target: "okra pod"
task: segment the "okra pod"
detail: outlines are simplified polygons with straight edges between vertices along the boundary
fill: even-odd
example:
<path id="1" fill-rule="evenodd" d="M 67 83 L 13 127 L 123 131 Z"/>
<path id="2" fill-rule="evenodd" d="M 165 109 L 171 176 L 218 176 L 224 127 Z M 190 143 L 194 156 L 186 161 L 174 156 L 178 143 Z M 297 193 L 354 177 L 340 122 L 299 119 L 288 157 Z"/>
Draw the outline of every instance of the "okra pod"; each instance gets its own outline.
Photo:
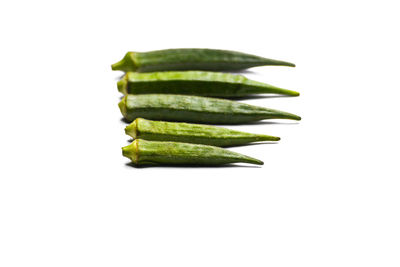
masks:
<path id="1" fill-rule="evenodd" d="M 295 67 L 295 64 L 283 61 L 270 59 L 240 52 L 226 50 L 208 49 L 189 49 L 169 49 L 144 52 L 127 52 L 124 58 L 120 61 L 112 65 L 112 70 L 132 71 L 141 72 L 148 72 L 172 70 L 209 70 L 214 71 L 227 70 L 242 70 L 252 67 L 270 65 L 274 65 Z"/>
<path id="2" fill-rule="evenodd" d="M 132 95 L 125 95 L 119 104 L 121 112 L 126 120 L 130 122 L 138 118 L 142 118 L 154 120 L 190 122 L 212 124 L 238 124 L 267 119 L 282 119 L 301 120 L 299 116 L 282 111 L 255 106 L 230 100 L 195 96 L 154 94 Z"/>
<path id="3" fill-rule="evenodd" d="M 122 148 L 123 156 L 128 157 L 135 165 L 156 165 L 160 164 L 175 165 L 219 165 L 242 162 L 260 165 L 264 165 L 262 161 L 234 152 L 221 148 L 207 145 L 193 144 L 177 142 L 170 142 L 148 141 L 140 139 L 135 139 L 131 144 Z"/>
<path id="4" fill-rule="evenodd" d="M 299 96 L 298 92 L 280 88 L 264 83 L 251 80 L 242 75 L 237 75 L 226 73 L 195 71 L 170 71 L 166 72 L 140 73 L 128 72 L 118 83 L 118 90 L 124 94 L 174 94 L 191 95 L 215 97 L 242 97 L 254 94 L 278 94 L 294 96 Z"/>
<path id="5" fill-rule="evenodd" d="M 255 134 L 232 130 L 226 128 L 206 125 L 158 121 L 152 121 L 141 118 L 137 118 L 125 128 L 125 133 L 135 139 L 137 138 L 152 141 L 171 141 L 209 145 L 222 147 L 229 146 L 242 145 L 254 142 L 265 141 L 277 141 L 281 138 L 273 136 L 259 134 Z"/>

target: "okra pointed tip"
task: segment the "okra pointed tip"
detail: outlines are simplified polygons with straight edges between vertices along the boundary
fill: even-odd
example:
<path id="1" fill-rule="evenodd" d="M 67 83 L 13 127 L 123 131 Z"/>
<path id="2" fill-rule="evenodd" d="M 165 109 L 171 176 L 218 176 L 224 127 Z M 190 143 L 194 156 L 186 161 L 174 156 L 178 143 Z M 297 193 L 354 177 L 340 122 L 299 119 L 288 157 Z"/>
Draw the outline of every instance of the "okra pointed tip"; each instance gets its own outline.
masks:
<path id="1" fill-rule="evenodd" d="M 286 113 L 284 117 L 282 117 L 280 118 L 293 120 L 300 121 L 301 119 L 301 117 L 297 115 L 289 113 Z"/>
<path id="2" fill-rule="evenodd" d="M 241 161 L 239 162 L 243 162 L 251 164 L 260 165 L 264 165 L 264 162 L 258 159 L 251 157 L 243 155 L 242 155 L 243 157 Z"/>
<path id="3" fill-rule="evenodd" d="M 292 67 L 296 67 L 296 66 L 295 64 L 290 62 L 277 60 L 277 61 L 279 64 L 279 65 L 283 66 Z"/>
<path id="4" fill-rule="evenodd" d="M 289 96 L 299 96 L 300 94 L 299 92 L 291 90 L 281 88 L 277 88 L 276 93 Z"/>
<path id="5" fill-rule="evenodd" d="M 279 141 L 280 139 L 280 137 L 267 135 L 259 135 L 259 141 Z"/>
<path id="6" fill-rule="evenodd" d="M 286 89 L 282 89 L 285 91 L 286 95 L 291 96 L 299 96 L 300 94 L 299 92 L 291 90 Z"/>
<path id="7" fill-rule="evenodd" d="M 256 165 L 264 165 L 264 162 L 260 160 L 252 158 L 251 162 L 248 162 Z"/>
<path id="8" fill-rule="evenodd" d="M 297 66 L 293 63 L 285 61 L 280 60 L 268 59 L 267 58 L 265 59 L 266 63 L 265 65 L 269 65 L 284 66 L 291 67 L 295 67 Z"/>

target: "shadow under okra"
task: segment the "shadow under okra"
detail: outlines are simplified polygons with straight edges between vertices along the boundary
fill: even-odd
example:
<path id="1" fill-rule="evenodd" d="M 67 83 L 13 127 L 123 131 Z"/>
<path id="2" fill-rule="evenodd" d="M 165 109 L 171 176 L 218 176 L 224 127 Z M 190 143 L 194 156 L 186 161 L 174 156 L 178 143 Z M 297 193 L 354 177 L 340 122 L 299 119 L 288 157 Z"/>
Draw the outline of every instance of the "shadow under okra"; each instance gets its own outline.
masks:
<path id="1" fill-rule="evenodd" d="M 237 168 L 241 167 L 250 168 L 261 168 L 261 166 L 255 165 L 234 164 L 216 165 L 193 165 L 189 164 L 179 165 L 168 164 L 152 165 L 137 165 L 131 162 L 125 164 L 125 166 L 131 167 L 136 169 L 157 168 Z"/>
<path id="2" fill-rule="evenodd" d="M 222 124 L 225 126 L 231 126 L 248 125 L 296 125 L 300 123 L 298 122 L 283 122 L 265 121 L 253 121 L 255 122 L 251 122 L 236 124 Z M 126 124 L 129 124 L 132 123 L 125 118 L 123 117 L 119 120 L 122 122 Z M 198 124 L 213 125 L 217 125 L 219 126 L 221 124 L 212 124 L 200 123 L 196 123 Z M 177 121 L 169 120 L 169 122 L 175 122 Z"/>

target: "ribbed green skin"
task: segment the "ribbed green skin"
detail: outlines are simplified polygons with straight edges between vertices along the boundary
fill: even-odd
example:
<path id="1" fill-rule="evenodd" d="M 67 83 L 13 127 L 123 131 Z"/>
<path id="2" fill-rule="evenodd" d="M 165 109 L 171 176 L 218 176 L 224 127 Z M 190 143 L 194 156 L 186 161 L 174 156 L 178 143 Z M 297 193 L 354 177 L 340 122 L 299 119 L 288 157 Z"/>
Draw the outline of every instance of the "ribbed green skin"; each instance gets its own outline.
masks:
<path id="1" fill-rule="evenodd" d="M 234 101 L 221 99 L 195 96 L 175 95 L 152 94 L 132 95 L 127 94 L 119 104 L 121 112 L 127 121 L 132 121 L 138 118 L 143 118 L 153 120 L 173 121 L 182 122 L 190 122 L 212 124 L 238 124 L 267 119 L 282 119 L 301 120 L 299 116 L 289 113 L 281 111 L 246 104 Z"/>
<path id="2" fill-rule="evenodd" d="M 298 92 L 280 88 L 268 84 L 250 80 L 243 76 L 226 73 L 195 71 L 168 71 L 164 72 L 142 73 L 128 72 L 118 83 L 118 90 L 125 94 L 174 94 L 191 95 L 227 98 L 242 97 L 254 94 L 278 94 L 294 96 L 299 96 Z"/>
<path id="3" fill-rule="evenodd" d="M 174 70 L 209 70 L 213 71 L 230 70 L 242 70 L 252 67 L 270 65 L 275 65 L 295 67 L 293 63 L 265 58 L 240 52 L 226 50 L 208 49 L 185 48 L 183 49 L 170 49 L 145 52 L 128 52 L 122 60 L 112 65 L 112 69 L 115 70 L 143 72 L 148 72 Z"/>
<path id="4" fill-rule="evenodd" d="M 138 118 L 125 128 L 126 134 L 136 139 L 136 138 L 154 141 L 173 141 L 187 143 L 201 144 L 224 147 L 229 146 L 243 145 L 254 142 L 265 141 L 277 141 L 281 139 L 278 137 L 266 135 L 242 132 L 220 127 L 206 125 L 182 123 L 146 120 L 142 118 Z"/>
<path id="5" fill-rule="evenodd" d="M 123 155 L 131 160 L 136 165 L 158 164 L 163 165 L 165 164 L 170 165 L 220 165 L 240 162 L 260 165 L 264 165 L 262 161 L 234 152 L 218 147 L 205 145 L 176 142 L 168 142 L 148 141 L 140 139 L 136 139 L 129 145 L 122 148 Z"/>

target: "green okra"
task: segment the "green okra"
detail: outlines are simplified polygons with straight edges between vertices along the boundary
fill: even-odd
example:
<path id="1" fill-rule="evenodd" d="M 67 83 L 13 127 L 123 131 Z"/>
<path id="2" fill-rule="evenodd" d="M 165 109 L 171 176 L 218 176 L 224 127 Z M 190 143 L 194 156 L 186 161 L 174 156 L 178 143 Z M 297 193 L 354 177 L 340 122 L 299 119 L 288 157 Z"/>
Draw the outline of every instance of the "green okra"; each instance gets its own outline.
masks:
<path id="1" fill-rule="evenodd" d="M 274 65 L 295 67 L 295 64 L 283 61 L 270 59 L 240 52 L 226 50 L 186 48 L 187 49 L 169 49 L 144 52 L 128 52 L 122 60 L 112 65 L 112 69 L 116 70 L 142 72 L 148 72 L 172 70 L 209 70 L 214 71 L 227 70 L 242 70 L 252 67 L 270 65 Z"/>
<path id="2" fill-rule="evenodd" d="M 267 119 L 282 119 L 301 120 L 299 116 L 282 111 L 255 106 L 230 100 L 195 96 L 158 94 L 131 95 L 125 95 L 119 104 L 121 112 L 126 120 L 130 122 L 138 118 L 142 118 L 154 120 L 190 122 L 212 124 L 238 124 Z"/>
<path id="3" fill-rule="evenodd" d="M 128 157 L 135 165 L 147 165 L 145 164 L 156 165 L 170 164 L 177 165 L 219 165 L 242 162 L 260 165 L 264 165 L 262 161 L 234 152 L 218 147 L 206 145 L 184 143 L 178 142 L 168 142 L 150 141 L 139 139 L 135 139 L 131 144 L 122 148 L 123 156 Z"/>
<path id="4" fill-rule="evenodd" d="M 152 141 L 171 141 L 209 145 L 222 147 L 227 146 L 244 145 L 252 142 L 267 141 L 277 141 L 281 138 L 273 136 L 259 134 L 255 134 L 238 131 L 220 127 L 206 125 L 183 123 L 156 121 L 147 120 L 142 118 L 137 118 L 125 128 L 125 133 L 135 139 L 137 138 Z"/>
<path id="5" fill-rule="evenodd" d="M 143 73 L 128 72 L 118 83 L 118 89 L 121 93 L 126 94 L 172 94 L 193 95 L 215 97 L 241 97 L 256 94 L 278 94 L 294 96 L 299 96 L 298 92 L 280 88 L 264 83 L 251 80 L 242 75 L 237 75 L 225 73 L 198 71 L 167 71 L 165 72 Z"/>

